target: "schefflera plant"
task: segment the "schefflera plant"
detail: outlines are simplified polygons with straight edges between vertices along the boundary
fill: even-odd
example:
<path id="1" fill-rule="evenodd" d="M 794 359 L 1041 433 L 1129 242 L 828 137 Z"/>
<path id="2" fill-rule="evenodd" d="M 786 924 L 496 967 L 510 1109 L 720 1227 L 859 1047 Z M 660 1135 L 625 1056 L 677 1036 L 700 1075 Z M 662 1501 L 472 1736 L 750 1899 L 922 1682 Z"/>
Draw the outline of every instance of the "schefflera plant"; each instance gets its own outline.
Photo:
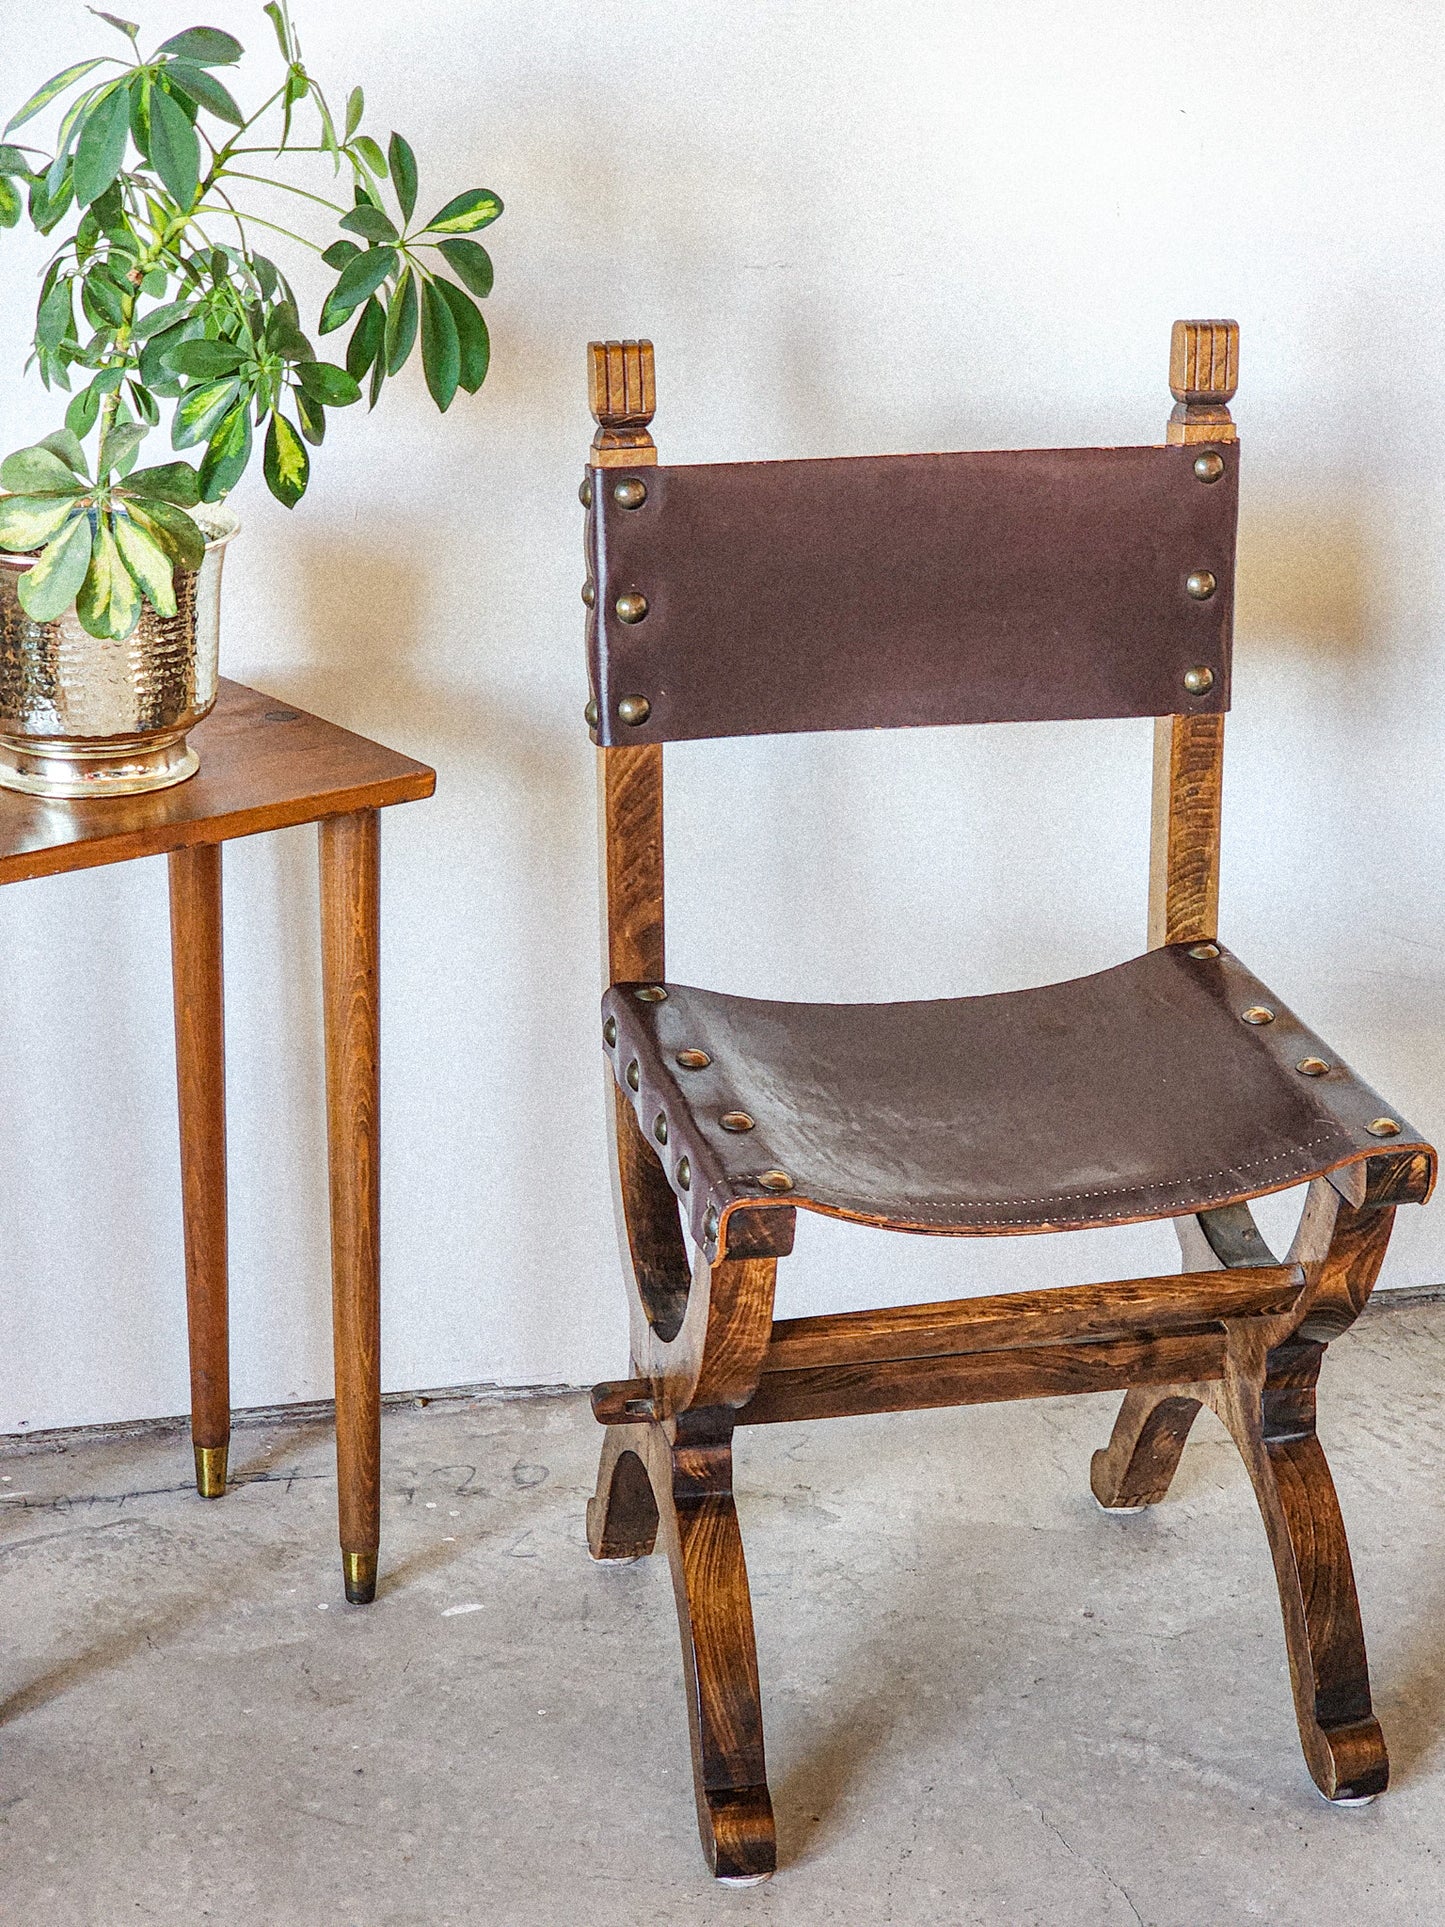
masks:
<path id="1" fill-rule="evenodd" d="M 364 129 L 365 94 L 354 87 L 339 118 L 305 64 L 286 0 L 265 5 L 284 64 L 279 83 L 253 112 L 244 112 L 217 71 L 236 66 L 245 50 L 231 34 L 202 25 L 172 36 L 142 58 L 136 23 L 99 13 L 129 44 L 129 57 L 96 55 L 51 78 L 10 120 L 0 144 L 0 226 L 18 226 L 24 212 L 42 235 L 75 221 L 42 271 L 32 358 L 46 387 L 71 392 L 63 428 L 0 463 L 0 550 L 39 556 L 16 580 L 21 604 L 34 620 L 52 620 L 74 601 L 80 621 L 95 636 L 128 636 L 147 601 L 161 614 L 175 613 L 173 568 L 199 566 L 206 540 L 190 510 L 225 499 L 251 463 L 263 427 L 262 468 L 270 492 L 289 509 L 304 496 L 330 408 L 355 404 L 367 384 L 371 407 L 419 346 L 427 387 L 441 411 L 485 380 L 491 345 L 478 300 L 492 291 L 492 261 L 473 235 L 503 212 L 496 194 L 477 188 L 453 196 L 425 223 L 415 221 L 419 177 L 412 147 L 394 131 L 385 148 Z M 342 365 L 320 359 L 302 327 L 298 300 L 282 269 L 255 245 L 257 229 L 311 248 L 337 276 L 318 317 L 321 336 L 352 324 Z M 283 190 L 337 217 L 339 236 L 326 245 L 238 204 L 253 183 Z M 258 168 L 288 155 L 323 156 L 349 177 L 350 206 Z M 137 466 L 142 441 L 161 422 L 162 404 L 170 404 L 172 448 L 200 450 L 199 459 Z M 52 153 L 8 138 L 67 96 Z"/>

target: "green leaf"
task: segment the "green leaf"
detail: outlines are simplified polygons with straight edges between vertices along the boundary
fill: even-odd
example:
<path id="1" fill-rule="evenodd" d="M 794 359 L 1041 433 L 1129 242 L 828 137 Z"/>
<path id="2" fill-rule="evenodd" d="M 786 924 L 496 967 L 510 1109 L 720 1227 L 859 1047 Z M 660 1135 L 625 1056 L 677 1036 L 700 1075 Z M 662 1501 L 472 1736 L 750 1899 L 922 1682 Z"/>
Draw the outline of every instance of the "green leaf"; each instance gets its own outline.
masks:
<path id="1" fill-rule="evenodd" d="M 77 597 L 89 569 L 92 547 L 92 533 L 89 515 L 80 514 L 73 517 L 46 547 L 36 562 L 20 576 L 16 586 L 19 599 L 27 614 L 35 621 L 53 621 L 63 615 Z"/>
<path id="2" fill-rule="evenodd" d="M 71 171 L 68 165 L 57 191 L 51 193 L 44 178 L 38 177 L 33 181 L 29 196 L 29 210 L 32 223 L 40 233 L 47 234 L 53 230 L 64 216 L 73 199 L 73 181 Z"/>
<path id="3" fill-rule="evenodd" d="M 0 144 L 0 175 L 20 176 L 29 179 L 33 176 L 33 163 L 23 149 L 12 145 Z"/>
<path id="4" fill-rule="evenodd" d="M 163 359 L 170 369 L 186 376 L 212 381 L 234 374 L 247 358 L 243 352 L 230 344 L 201 339 L 180 341 L 167 351 Z"/>
<path id="5" fill-rule="evenodd" d="M 368 204 L 356 207 L 341 219 L 339 225 L 344 229 L 361 235 L 370 242 L 394 243 L 400 238 L 394 224 L 384 211 Z"/>
<path id="6" fill-rule="evenodd" d="M 263 299 L 270 300 L 276 294 L 280 279 L 279 272 L 270 258 L 254 253 L 251 258 L 252 268 Z"/>
<path id="7" fill-rule="evenodd" d="M 126 505 L 128 512 L 135 521 L 147 530 L 178 566 L 193 570 L 199 569 L 204 559 L 205 536 L 193 519 L 180 507 L 160 497 L 147 497 L 142 501 L 128 499 Z"/>
<path id="8" fill-rule="evenodd" d="M 194 506 L 201 499 L 197 471 L 185 462 L 173 462 L 135 470 L 126 479 L 123 492 L 126 496 L 154 497 L 185 507 Z"/>
<path id="9" fill-rule="evenodd" d="M 347 372 L 359 383 L 382 351 L 385 333 L 385 310 L 374 295 L 367 301 L 348 344 L 346 359 Z"/>
<path id="10" fill-rule="evenodd" d="M 48 450 L 56 455 L 76 474 L 83 478 L 87 477 L 87 462 L 84 450 L 76 434 L 66 428 L 45 436 L 37 446 Z"/>
<path id="11" fill-rule="evenodd" d="M 172 85 L 178 87 L 198 106 L 207 110 L 218 118 L 240 128 L 245 124 L 245 116 L 229 91 L 215 76 L 199 66 L 185 60 L 173 60 L 166 69 L 167 78 Z"/>
<path id="12" fill-rule="evenodd" d="M 0 464 L 0 484 L 16 493 L 54 495 L 73 495 L 84 491 L 86 485 L 69 465 L 50 449 L 36 444 L 14 452 Z"/>
<path id="13" fill-rule="evenodd" d="M 139 30 L 138 23 L 131 22 L 93 7 L 86 8 L 96 17 L 113 26 L 130 40 L 134 46 Z"/>
<path id="14" fill-rule="evenodd" d="M 244 398 L 223 420 L 213 435 L 201 460 L 199 477 L 203 502 L 219 501 L 238 481 L 249 462 L 253 449 L 252 428 L 249 409 Z"/>
<path id="15" fill-rule="evenodd" d="M 100 96 L 85 118 L 74 161 L 74 190 L 77 203 L 87 205 L 102 195 L 115 179 L 121 167 L 129 132 L 129 84 L 122 81 Z"/>
<path id="16" fill-rule="evenodd" d="M 304 443 L 290 422 L 278 412 L 273 412 L 266 435 L 263 458 L 263 472 L 270 491 L 288 509 L 293 508 L 305 492 L 309 478 L 309 460 Z"/>
<path id="17" fill-rule="evenodd" d="M 117 422 L 107 431 L 101 446 L 97 467 L 97 476 L 103 479 L 113 471 L 122 477 L 133 464 L 140 444 L 149 431 L 145 424 L 134 422 Z"/>
<path id="18" fill-rule="evenodd" d="M 379 145 L 369 135 L 357 134 L 349 144 L 363 162 L 378 179 L 384 179 L 387 174 L 387 165 Z"/>
<path id="19" fill-rule="evenodd" d="M 104 62 L 105 57 L 94 57 L 68 68 L 48 81 L 28 99 L 6 125 L 3 131 L 7 135 L 40 112 L 54 99 L 74 82 Z"/>
<path id="20" fill-rule="evenodd" d="M 445 412 L 453 400 L 459 381 L 461 366 L 458 332 L 449 303 L 439 294 L 436 283 L 427 282 L 422 293 L 421 332 L 423 364 L 428 388 L 439 410 Z"/>
<path id="21" fill-rule="evenodd" d="M 288 306 L 275 308 L 266 323 L 265 334 L 266 347 L 290 361 L 314 360 L 314 349 L 297 324 L 294 311 Z"/>
<path id="22" fill-rule="evenodd" d="M 69 405 L 66 414 L 66 425 L 78 438 L 87 435 L 95 425 L 99 412 L 101 397 L 99 390 L 92 384 L 76 393 Z"/>
<path id="23" fill-rule="evenodd" d="M 386 373 L 395 376 L 409 357 L 416 340 L 419 308 L 416 278 L 408 266 L 391 300 L 387 315 L 385 338 Z"/>
<path id="24" fill-rule="evenodd" d="M 58 276 L 38 307 L 36 327 L 36 340 L 39 346 L 53 350 L 72 332 L 73 324 L 72 283 L 68 280 Z"/>
<path id="25" fill-rule="evenodd" d="M 149 428 L 157 426 L 160 418 L 157 403 L 148 388 L 133 378 L 128 378 L 125 385 L 138 418 Z"/>
<path id="26" fill-rule="evenodd" d="M 364 95 L 362 87 L 358 86 L 353 88 L 348 99 L 345 121 L 345 138 L 349 142 L 359 126 L 364 115 Z"/>
<path id="27" fill-rule="evenodd" d="M 320 446 L 325 439 L 326 425 L 325 411 L 323 407 L 310 401 L 302 392 L 296 390 L 295 395 L 297 411 L 302 434 L 312 445 Z"/>
<path id="28" fill-rule="evenodd" d="M 332 244 L 320 254 L 322 261 L 334 270 L 339 271 L 362 252 L 357 243 L 347 239 L 341 239 Z"/>
<path id="29" fill-rule="evenodd" d="M 283 58 L 289 62 L 293 57 L 293 51 L 288 38 L 284 17 L 276 0 L 268 0 L 262 10 L 272 22 Z"/>
<path id="30" fill-rule="evenodd" d="M 487 190 L 470 190 L 451 200 L 427 226 L 427 232 L 457 234 L 476 231 L 490 224 L 503 213 L 503 204 L 495 194 Z"/>
<path id="31" fill-rule="evenodd" d="M 392 180 L 404 222 L 409 222 L 414 211 L 418 184 L 417 167 L 414 153 L 408 142 L 399 133 L 392 131 L 388 146 L 388 157 Z"/>
<path id="32" fill-rule="evenodd" d="M 83 312 L 97 329 L 118 329 L 123 321 L 126 292 L 116 281 L 104 262 L 92 266 L 81 282 L 81 303 Z"/>
<path id="33" fill-rule="evenodd" d="M 302 390 L 310 399 L 329 407 L 350 405 L 360 399 L 361 391 L 357 380 L 342 368 L 321 361 L 305 361 L 297 365 L 296 374 Z"/>
<path id="34" fill-rule="evenodd" d="M 171 617 L 177 613 L 172 560 L 163 546 L 138 522 L 123 514 L 114 516 L 114 538 L 122 560 L 131 576 L 161 617 Z"/>
<path id="35" fill-rule="evenodd" d="M 22 210 L 22 199 L 18 189 L 10 178 L 0 174 L 0 227 L 13 228 L 18 224 Z"/>
<path id="36" fill-rule="evenodd" d="M 153 59 L 169 56 L 204 66 L 221 66 L 233 64 L 243 56 L 244 48 L 233 36 L 218 29 L 202 26 L 183 31 L 164 42 L 156 51 Z"/>
<path id="37" fill-rule="evenodd" d="M 152 91 L 150 106 L 150 160 L 162 181 L 182 210 L 189 212 L 195 202 L 200 177 L 200 149 L 195 129 L 176 101 L 164 90 L 157 88 Z"/>
<path id="38" fill-rule="evenodd" d="M 137 584 L 122 560 L 107 514 L 98 519 L 88 571 L 76 597 L 76 613 L 87 632 L 99 638 L 122 639 L 133 631 L 140 614 L 141 600 Z"/>
<path id="39" fill-rule="evenodd" d="M 188 389 L 174 414 L 172 429 L 172 446 L 178 450 L 194 445 L 209 438 L 221 420 L 231 409 L 241 391 L 239 383 L 232 378 Z"/>
<path id="40" fill-rule="evenodd" d="M 75 498 L 29 495 L 0 496 L 0 551 L 19 553 L 40 549 L 52 540 L 78 510 Z"/>
<path id="41" fill-rule="evenodd" d="M 433 285 L 449 306 L 457 330 L 460 355 L 459 386 L 468 393 L 476 393 L 485 379 L 489 363 L 490 347 L 488 330 L 482 314 L 467 294 L 450 282 L 439 278 Z"/>
<path id="42" fill-rule="evenodd" d="M 439 250 L 458 277 L 474 295 L 484 299 L 492 291 L 494 278 L 493 264 L 487 250 L 478 243 L 463 239 L 447 239 L 437 244 Z"/>
<path id="43" fill-rule="evenodd" d="M 319 330 L 323 335 L 341 326 L 358 305 L 370 296 L 398 266 L 398 255 L 391 246 L 380 246 L 368 250 L 348 263 L 323 308 Z"/>
<path id="44" fill-rule="evenodd" d="M 161 332 L 169 329 L 188 314 L 192 305 L 190 300 L 183 299 L 171 302 L 153 310 L 133 323 L 132 338 L 137 341 L 144 341 Z"/>

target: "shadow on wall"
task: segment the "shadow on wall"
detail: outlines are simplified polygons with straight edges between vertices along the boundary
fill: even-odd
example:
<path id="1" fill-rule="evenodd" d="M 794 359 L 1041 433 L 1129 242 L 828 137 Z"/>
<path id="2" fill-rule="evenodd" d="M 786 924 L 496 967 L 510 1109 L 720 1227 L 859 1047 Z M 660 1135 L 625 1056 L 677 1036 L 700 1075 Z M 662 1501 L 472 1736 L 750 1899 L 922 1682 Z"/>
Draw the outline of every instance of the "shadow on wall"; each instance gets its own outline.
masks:
<path id="1" fill-rule="evenodd" d="M 1333 508 L 1282 505 L 1255 497 L 1241 515 L 1239 544 L 1237 628 L 1248 640 L 1268 638 L 1271 650 L 1338 665 L 1370 654 L 1374 646 L 1370 621 L 1372 558 L 1368 535 L 1358 516 Z"/>

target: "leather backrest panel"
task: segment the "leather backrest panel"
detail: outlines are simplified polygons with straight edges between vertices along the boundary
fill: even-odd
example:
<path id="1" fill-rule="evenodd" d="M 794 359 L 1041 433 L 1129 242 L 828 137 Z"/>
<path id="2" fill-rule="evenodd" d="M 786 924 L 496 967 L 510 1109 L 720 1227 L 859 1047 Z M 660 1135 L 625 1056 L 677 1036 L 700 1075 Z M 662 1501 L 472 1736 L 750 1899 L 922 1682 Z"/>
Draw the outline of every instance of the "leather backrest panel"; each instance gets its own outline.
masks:
<path id="1" fill-rule="evenodd" d="M 600 710 L 597 740 L 605 745 L 799 731 L 977 722 L 1126 717 L 1225 710 L 1229 699 L 1238 449 L 1225 443 L 1221 478 L 1205 483 L 1194 472 L 1200 446 L 956 453 L 592 471 L 588 569 L 597 594 L 588 624 L 591 685 Z M 645 697 L 647 720 L 630 726 L 619 718 L 619 702 Z M 1188 593 L 1186 579 L 1206 570 L 1219 585 L 1204 601 Z M 617 615 L 619 597 L 643 596 L 647 614 L 630 623 Z M 614 491 L 630 479 L 646 488 L 640 506 L 621 507 Z M 1183 677 L 1198 667 L 1213 673 L 1207 693 L 1189 695 Z"/>

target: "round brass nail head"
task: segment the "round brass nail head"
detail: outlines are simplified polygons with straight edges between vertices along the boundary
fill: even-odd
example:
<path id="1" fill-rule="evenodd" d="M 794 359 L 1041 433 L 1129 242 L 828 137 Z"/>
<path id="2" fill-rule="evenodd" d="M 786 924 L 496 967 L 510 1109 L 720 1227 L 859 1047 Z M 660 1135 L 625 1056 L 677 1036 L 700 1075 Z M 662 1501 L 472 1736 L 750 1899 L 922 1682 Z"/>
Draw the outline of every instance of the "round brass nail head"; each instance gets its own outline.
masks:
<path id="1" fill-rule="evenodd" d="M 1206 569 L 1194 570 L 1187 576 L 1185 584 L 1187 593 L 1194 599 L 1204 601 L 1212 597 L 1217 589 L 1217 580 L 1214 574 Z"/>
<path id="2" fill-rule="evenodd" d="M 1186 691 L 1193 695 L 1204 695 L 1213 687 L 1214 677 L 1212 670 L 1206 666 L 1197 666 L 1186 671 L 1183 680 Z"/>
<path id="3" fill-rule="evenodd" d="M 598 726 L 600 719 L 600 712 L 597 700 L 593 698 L 588 701 L 584 710 L 584 720 L 589 728 L 595 730 Z"/>
<path id="4" fill-rule="evenodd" d="M 1369 1133 L 1377 1137 L 1392 1137 L 1400 1134 L 1402 1125 L 1396 1120 L 1389 1117 L 1378 1117 L 1367 1126 Z"/>
<path id="5" fill-rule="evenodd" d="M 681 1067 L 688 1070 L 695 1071 L 708 1068 L 712 1061 L 708 1053 L 698 1048 L 688 1048 L 677 1054 L 675 1061 Z"/>
<path id="6" fill-rule="evenodd" d="M 1299 1061 L 1295 1067 L 1300 1074 L 1310 1077 L 1318 1077 L 1326 1074 L 1332 1068 L 1327 1061 L 1317 1056 L 1307 1056 Z"/>
<path id="7" fill-rule="evenodd" d="M 709 1242 L 715 1240 L 718 1234 L 720 1221 L 717 1207 L 709 1207 L 705 1215 L 703 1228 L 705 1237 Z"/>
<path id="8" fill-rule="evenodd" d="M 1220 951 L 1217 945 L 1211 942 L 1207 942 L 1193 945 L 1188 953 L 1191 958 L 1198 960 L 1208 960 L 1217 959 L 1220 955 Z"/>
<path id="9" fill-rule="evenodd" d="M 615 610 L 619 619 L 625 623 L 634 624 L 642 621 L 647 614 L 649 605 L 644 595 L 636 592 L 628 592 L 618 597 L 615 604 Z"/>
<path id="10" fill-rule="evenodd" d="M 595 607 L 596 595 L 595 586 L 591 580 L 584 582 L 581 591 L 581 598 L 585 606 L 589 608 Z"/>
<path id="11" fill-rule="evenodd" d="M 647 500 L 647 490 L 645 484 L 638 478 L 630 477 L 618 481 L 613 487 L 613 498 L 621 508 L 631 510 L 639 507 Z"/>
<path id="12" fill-rule="evenodd" d="M 634 1092 L 638 1092 L 640 1088 L 640 1067 L 638 1061 L 634 1057 L 626 1066 L 625 1077 L 628 1087 Z"/>
<path id="13" fill-rule="evenodd" d="M 759 1174 L 757 1181 L 762 1187 L 770 1191 L 779 1192 L 790 1191 L 793 1187 L 793 1180 L 789 1172 L 774 1167 Z"/>
<path id="14" fill-rule="evenodd" d="M 668 999 L 668 991 L 661 985 L 652 984 L 638 987 L 634 992 L 635 998 L 639 1001 L 651 1004 L 660 1003 Z"/>
<path id="15" fill-rule="evenodd" d="M 617 1039 L 618 1031 L 615 1017 L 609 1016 L 605 1021 L 603 1029 L 604 1039 L 608 1047 L 615 1047 Z"/>
<path id="16" fill-rule="evenodd" d="M 1275 1012 L 1269 1007 L 1262 1005 L 1254 1005 L 1242 1012 L 1242 1020 L 1248 1024 L 1255 1026 L 1263 1026 L 1272 1023 L 1275 1019 Z"/>
<path id="17" fill-rule="evenodd" d="M 755 1121 L 751 1115 L 742 1110 L 732 1110 L 722 1115 L 720 1122 L 723 1129 L 731 1133 L 738 1134 L 749 1132 L 755 1127 Z"/>
<path id="18" fill-rule="evenodd" d="M 591 509 L 593 498 L 592 480 L 590 476 L 584 476 L 578 491 L 579 499 L 584 509 Z"/>
<path id="19" fill-rule="evenodd" d="M 1195 476 L 1203 483 L 1210 484 L 1217 482 L 1223 476 L 1225 465 L 1223 459 L 1216 451 L 1210 450 L 1201 453 L 1196 457 L 1193 466 Z"/>
<path id="20" fill-rule="evenodd" d="M 653 1135 L 659 1143 L 665 1145 L 668 1141 L 669 1130 L 666 1114 L 659 1111 L 653 1122 Z"/>
<path id="21" fill-rule="evenodd" d="M 679 1188 L 686 1192 L 690 1188 L 691 1178 L 690 1161 L 685 1155 L 679 1161 L 676 1168 L 676 1177 Z"/>
<path id="22" fill-rule="evenodd" d="M 618 717 L 624 724 L 635 727 L 640 726 L 646 722 L 650 715 L 650 701 L 644 696 L 633 695 L 623 697 L 618 704 Z"/>

